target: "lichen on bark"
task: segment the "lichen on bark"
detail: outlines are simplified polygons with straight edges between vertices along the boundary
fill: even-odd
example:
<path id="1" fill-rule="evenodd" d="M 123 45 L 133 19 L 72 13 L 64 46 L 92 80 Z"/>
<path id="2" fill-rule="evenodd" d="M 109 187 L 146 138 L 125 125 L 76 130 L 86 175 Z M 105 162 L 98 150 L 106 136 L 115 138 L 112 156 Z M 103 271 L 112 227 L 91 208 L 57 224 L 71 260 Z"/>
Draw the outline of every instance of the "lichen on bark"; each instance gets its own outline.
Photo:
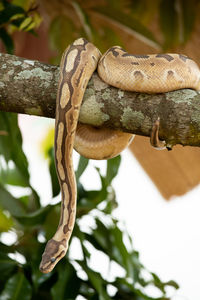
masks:
<path id="1" fill-rule="evenodd" d="M 159 134 L 161 139 L 172 145 L 178 144 L 196 146 L 200 146 L 200 96 L 198 92 L 190 89 L 184 89 L 161 94 L 148 94 L 124 91 L 108 85 L 100 79 L 96 73 L 94 73 L 87 87 L 84 97 L 80 113 L 79 120 L 83 123 L 106 127 L 146 136 L 150 135 L 153 123 L 160 117 L 160 129 Z M 55 118 L 55 112 L 56 96 L 59 74 L 59 67 L 46 64 L 36 61 L 21 58 L 5 54 L 0 54 L 0 110 L 4 111 L 31 114 L 46 117 Z"/>

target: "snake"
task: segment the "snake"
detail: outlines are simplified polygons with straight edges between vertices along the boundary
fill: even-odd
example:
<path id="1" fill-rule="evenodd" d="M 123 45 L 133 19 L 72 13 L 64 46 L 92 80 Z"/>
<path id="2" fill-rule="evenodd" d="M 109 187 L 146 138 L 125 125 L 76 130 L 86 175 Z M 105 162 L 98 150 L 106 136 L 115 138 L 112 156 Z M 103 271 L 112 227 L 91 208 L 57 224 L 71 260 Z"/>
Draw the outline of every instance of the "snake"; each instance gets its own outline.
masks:
<path id="1" fill-rule="evenodd" d="M 66 254 L 69 242 L 75 222 L 77 190 L 72 155 L 74 149 L 87 158 L 96 159 L 109 159 L 119 154 L 123 149 L 127 147 L 135 135 L 108 128 L 99 128 L 79 123 L 78 121 L 80 109 L 85 90 L 90 79 L 96 69 L 99 76 L 107 84 L 123 90 L 145 93 L 163 93 L 184 88 L 188 88 L 200 90 L 200 71 L 198 65 L 190 58 L 182 54 L 175 54 L 171 53 L 163 54 L 153 54 L 147 55 L 129 54 L 125 50 L 118 46 L 112 47 L 102 55 L 97 47 L 83 38 L 79 38 L 66 48 L 62 56 L 60 67 L 60 74 L 58 86 L 56 103 L 55 136 L 54 146 L 55 152 L 55 164 L 61 192 L 61 209 L 59 225 L 53 237 L 47 242 L 40 265 L 41 272 L 46 273 L 51 272 L 55 266 Z M 159 116 L 154 123 L 151 135 L 151 145 L 157 148 L 163 148 L 163 141 L 159 140 L 158 132 L 159 128 Z"/>

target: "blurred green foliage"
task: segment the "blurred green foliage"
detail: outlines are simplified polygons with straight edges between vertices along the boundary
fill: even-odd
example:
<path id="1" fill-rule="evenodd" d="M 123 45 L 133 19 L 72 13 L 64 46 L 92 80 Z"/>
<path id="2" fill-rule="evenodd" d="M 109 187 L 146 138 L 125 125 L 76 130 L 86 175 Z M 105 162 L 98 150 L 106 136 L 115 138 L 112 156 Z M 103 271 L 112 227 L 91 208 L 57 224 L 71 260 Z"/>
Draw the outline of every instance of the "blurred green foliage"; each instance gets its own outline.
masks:
<path id="1" fill-rule="evenodd" d="M 1 127 L 7 134 L 0 136 L 1 153 L 0 178 L 0 219 L 1 223 L 0 230 L 0 299 L 61 299 L 75 299 L 78 295 L 88 299 L 167 299 L 167 287 L 179 288 L 175 282 L 162 282 L 157 275 L 148 271 L 140 262 L 138 252 L 134 250 L 131 238 L 117 219 L 112 217 L 112 212 L 117 206 L 115 193 L 112 187 L 112 181 L 117 174 L 120 164 L 120 156 L 107 161 L 106 175 L 103 176 L 98 168 L 96 168 L 101 184 L 100 190 L 86 190 L 81 183 L 81 178 L 90 162 L 81 156 L 76 172 L 78 191 L 76 224 L 70 241 L 79 240 L 80 259 L 73 258 L 73 248 L 69 247 L 68 253 L 50 274 L 41 274 L 38 268 L 46 241 L 51 238 L 55 231 L 59 220 L 60 208 L 60 203 L 42 207 L 37 194 L 30 185 L 27 159 L 22 149 L 22 138 L 17 123 L 17 118 L 15 114 L 5 114 L 1 113 L 0 118 L 2 122 Z M 54 165 L 54 156 L 51 143 L 47 142 L 45 151 L 50 173 L 53 199 L 60 193 Z M 108 276 L 103 275 L 91 267 L 91 261 L 95 251 L 99 256 L 102 252 L 107 259 L 107 266 Z M 10 186 L 22 187 L 28 189 L 20 198 L 13 197 Z M 16 241 L 8 246 L 5 242 L 5 231 L 14 234 Z M 121 267 L 121 272 L 125 275 L 119 276 L 117 272 L 109 276 L 109 272 L 113 272 L 112 267 L 113 262 Z M 89 216 L 93 220 L 93 224 L 83 231 L 81 224 Z M 147 290 L 152 285 L 161 297 L 150 297 Z M 114 290 L 114 294 L 110 296 L 109 288 Z M 12 146 L 12 141 L 15 141 L 15 146 Z M 80 276 L 80 270 L 84 275 Z M 8 145 L 8 138 L 11 144 Z"/>
<path id="2" fill-rule="evenodd" d="M 154 48 L 155 52 L 172 51 L 178 46 L 183 45 L 188 41 L 193 31 L 197 17 L 197 12 L 200 7 L 200 0 L 157 0 L 153 1 L 145 0 L 123 0 L 117 1 L 113 0 L 99 1 L 84 1 L 78 0 L 76 1 L 65 1 L 65 8 L 61 14 L 59 8 L 59 14 L 54 16 L 49 29 L 50 39 L 50 44 L 53 50 L 57 51 L 57 57 L 51 62 L 58 63 L 62 53 L 68 44 L 78 37 L 82 36 L 92 42 L 103 52 L 112 46 L 117 44 L 123 47 L 123 40 L 121 37 L 121 32 L 127 32 L 148 45 Z M 101 22 L 97 21 L 96 16 L 100 16 Z M 151 28 L 156 28 L 156 33 L 150 29 Z"/>
<path id="3" fill-rule="evenodd" d="M 27 159 L 22 148 L 22 139 L 15 114 L 0 113 L 0 275 L 0 300 L 19 299 L 65 300 L 76 299 L 81 296 L 85 299 L 103 300 L 112 299 L 139 300 L 168 299 L 168 288 L 177 289 L 178 285 L 174 281 L 162 282 L 158 276 L 145 268 L 140 261 L 139 254 L 134 248 L 131 237 L 117 219 L 111 216 L 117 205 L 115 192 L 112 186 L 112 182 L 118 172 L 120 164 L 120 156 L 107 161 L 106 175 L 102 175 L 100 170 L 96 168 L 101 184 L 101 188 L 96 190 L 86 190 L 81 182 L 81 178 L 88 166 L 88 160 L 80 156 L 76 176 L 78 189 L 77 210 L 76 222 L 68 253 L 50 274 L 41 274 L 38 268 L 46 242 L 55 232 L 59 219 L 60 203 L 42 206 L 38 195 L 31 185 Z M 97 1 L 89 5 L 84 1 L 66 1 L 67 14 L 54 16 L 49 28 L 50 45 L 58 54 L 54 62 L 59 61 L 59 57 L 66 46 L 76 38 L 80 36 L 84 36 L 95 43 L 103 51 L 114 44 L 122 44 L 122 40 L 109 24 L 114 24 L 131 33 L 157 49 L 166 50 L 185 43 L 189 38 L 194 27 L 199 0 L 171 0 L 141 1 L 137 0 L 121 1 L 108 0 L 103 2 Z M 31 0 L 16 0 L 12 1 L 0 0 L 0 36 L 8 53 L 13 53 L 14 45 L 11 35 L 15 30 L 34 32 L 41 21 L 35 2 Z M 48 161 L 52 192 L 52 198 L 57 197 L 60 192 L 54 164 L 54 153 L 51 141 L 47 142 L 44 151 L 45 157 Z M 107 277 L 94 268 L 91 263 L 94 253 L 107 259 Z M 147 26 L 154 16 L 159 18 L 159 27 L 162 34 L 162 39 L 158 40 Z M 107 20 L 106 24 L 100 27 L 94 24 L 94 13 L 98 13 Z M 73 243 L 78 241 L 81 258 L 73 258 Z M 93 220 L 92 225 L 86 229 L 80 224 L 88 217 Z M 14 197 L 12 186 L 22 189 L 22 196 Z M 5 243 L 5 232 L 14 237 L 14 242 Z M 153 297 L 149 292 L 150 287 L 154 288 L 157 297 Z M 120 272 L 113 273 L 113 263 L 119 268 Z M 76 26 L 78 18 L 80 26 Z"/>
<path id="4" fill-rule="evenodd" d="M 12 39 L 11 34 L 16 31 L 26 31 L 34 33 L 34 29 L 40 25 L 42 19 L 37 11 L 37 7 L 35 1 L 29 0 L 16 0 L 12 1 L 2 0 L 0 2 L 0 38 L 3 42 L 8 53 L 13 54 L 14 50 L 14 44 Z"/>

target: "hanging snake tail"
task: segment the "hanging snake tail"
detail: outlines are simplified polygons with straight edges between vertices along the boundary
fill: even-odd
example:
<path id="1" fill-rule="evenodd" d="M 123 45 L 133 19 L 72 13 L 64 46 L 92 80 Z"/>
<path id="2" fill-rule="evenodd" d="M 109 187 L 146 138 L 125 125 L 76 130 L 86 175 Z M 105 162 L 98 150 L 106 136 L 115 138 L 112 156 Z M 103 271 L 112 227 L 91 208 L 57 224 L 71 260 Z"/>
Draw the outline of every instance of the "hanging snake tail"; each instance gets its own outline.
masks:
<path id="1" fill-rule="evenodd" d="M 55 161 L 62 197 L 60 221 L 55 235 L 49 240 L 44 251 L 40 265 L 40 269 L 43 273 L 47 273 L 53 270 L 53 269 L 60 259 L 65 256 L 68 248 L 68 243 L 74 226 L 76 210 L 76 203 L 77 191 L 74 171 L 73 166 L 72 155 L 78 118 L 81 104 L 85 90 L 89 80 L 96 68 L 99 59 L 101 55 L 99 51 L 95 46 L 84 39 L 82 38 L 77 40 L 66 49 L 63 55 L 60 66 L 60 76 L 56 104 L 55 154 Z"/>

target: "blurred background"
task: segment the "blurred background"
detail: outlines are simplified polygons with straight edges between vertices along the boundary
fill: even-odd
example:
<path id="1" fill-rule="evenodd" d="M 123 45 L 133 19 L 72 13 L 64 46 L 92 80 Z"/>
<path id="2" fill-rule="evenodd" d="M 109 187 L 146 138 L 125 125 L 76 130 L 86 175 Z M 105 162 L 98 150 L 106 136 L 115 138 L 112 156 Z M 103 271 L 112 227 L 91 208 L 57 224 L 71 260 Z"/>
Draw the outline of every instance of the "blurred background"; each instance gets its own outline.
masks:
<path id="1" fill-rule="evenodd" d="M 68 257 L 58 267 L 52 274 L 42 275 L 37 269 L 45 243 L 55 231 L 59 217 L 59 189 L 53 165 L 53 135 L 54 121 L 43 118 L 19 115 L 19 125 L 23 139 L 23 149 L 20 134 L 16 128 L 13 135 L 13 127 L 17 126 L 17 117 L 2 113 L 0 123 L 1 129 L 7 132 L 9 136 L 0 136 L 1 163 L 0 182 L 0 218 L 1 236 L 0 253 L 2 272 L 7 270 L 1 281 L 0 299 L 12 299 L 12 293 L 20 279 L 25 282 L 26 290 L 21 289 L 21 295 L 27 295 L 25 299 L 55 299 L 171 299 L 175 300 L 184 299 L 195 300 L 199 299 L 200 263 L 199 203 L 200 157 L 199 148 L 177 146 L 171 151 L 157 151 L 150 147 L 149 138 L 137 136 L 130 147 L 122 153 L 121 164 L 119 157 L 109 163 L 82 160 L 75 152 L 74 159 L 79 191 L 77 221 Z M 174 0 L 138 1 L 63 1 L 39 1 L 17 0 L 0 2 L 0 25 L 1 51 L 58 65 L 63 51 L 74 39 L 83 36 L 92 42 L 103 52 L 113 45 L 120 45 L 130 53 L 139 54 L 169 52 L 176 52 L 188 55 L 198 63 L 200 59 L 199 48 L 200 25 L 199 20 L 199 1 Z M 72 282 L 77 282 L 77 287 L 72 286 Z M 9 266 L 5 263 L 5 259 L 9 260 Z M 17 211 L 12 209 L 17 206 Z"/>

